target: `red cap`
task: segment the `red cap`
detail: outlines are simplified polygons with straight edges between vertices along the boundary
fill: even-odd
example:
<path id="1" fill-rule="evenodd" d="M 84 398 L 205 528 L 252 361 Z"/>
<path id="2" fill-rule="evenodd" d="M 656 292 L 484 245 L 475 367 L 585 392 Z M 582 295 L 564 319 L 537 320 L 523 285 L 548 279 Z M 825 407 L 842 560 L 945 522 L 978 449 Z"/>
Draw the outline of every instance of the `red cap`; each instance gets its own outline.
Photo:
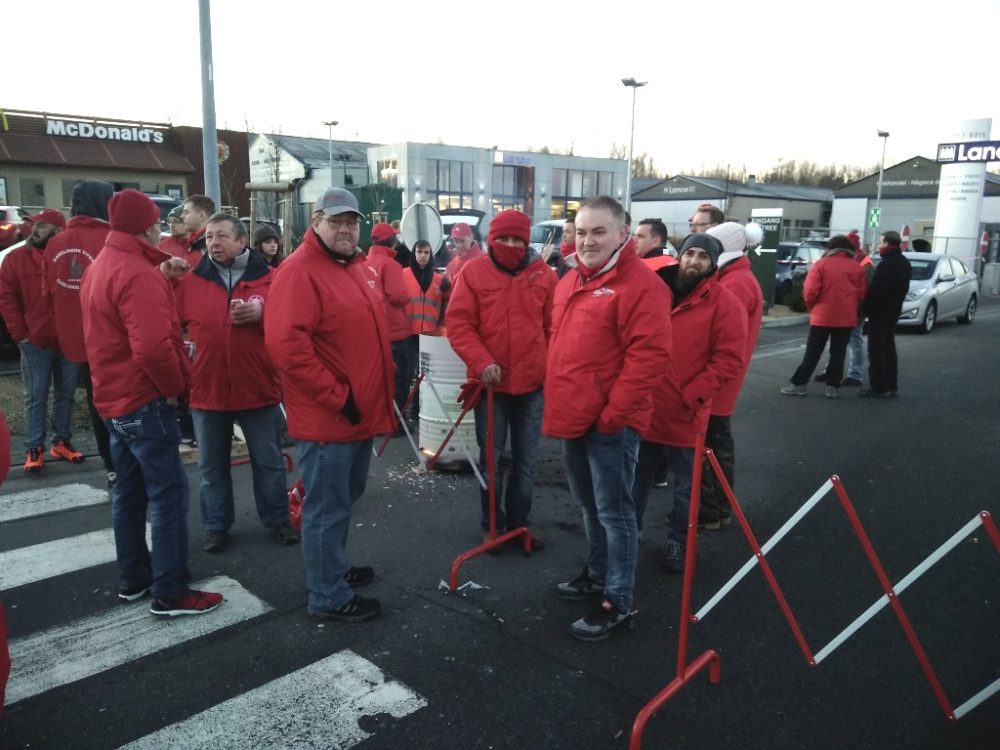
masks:
<path id="1" fill-rule="evenodd" d="M 46 208 L 35 215 L 27 217 L 27 220 L 36 223 L 46 223 L 54 225 L 61 228 L 65 228 L 66 222 L 64 215 L 60 211 L 50 208 Z"/>
<path id="2" fill-rule="evenodd" d="M 109 224 L 112 230 L 120 231 L 130 234 L 138 234 L 147 230 L 160 221 L 160 209 L 148 196 L 141 192 L 133 189 L 125 189 L 113 195 L 108 203 Z"/>
<path id="3" fill-rule="evenodd" d="M 471 227 L 465 223 L 457 223 L 453 225 L 450 235 L 453 238 L 473 239 L 473 233 Z"/>
<path id="4" fill-rule="evenodd" d="M 374 241 L 383 241 L 389 239 L 397 234 L 397 230 L 389 224 L 383 222 L 375 225 L 371 232 L 371 239 Z"/>

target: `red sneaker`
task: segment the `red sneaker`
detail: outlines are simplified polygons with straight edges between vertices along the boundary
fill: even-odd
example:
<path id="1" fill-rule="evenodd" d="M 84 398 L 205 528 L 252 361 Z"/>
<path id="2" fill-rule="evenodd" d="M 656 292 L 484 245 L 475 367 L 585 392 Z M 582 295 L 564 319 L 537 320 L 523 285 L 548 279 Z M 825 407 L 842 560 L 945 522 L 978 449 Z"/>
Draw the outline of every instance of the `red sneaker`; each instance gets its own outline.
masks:
<path id="1" fill-rule="evenodd" d="M 149 611 L 154 615 L 169 617 L 204 614 L 217 608 L 223 601 L 222 594 L 191 590 L 184 596 L 172 599 L 162 599 L 154 598 Z"/>
<path id="2" fill-rule="evenodd" d="M 37 447 L 35 448 L 28 449 L 26 456 L 26 460 L 24 465 L 24 469 L 29 472 L 40 472 L 44 465 L 43 452 L 42 448 Z"/>
<path id="3" fill-rule="evenodd" d="M 56 459 L 63 459 L 73 463 L 80 463 L 84 461 L 84 457 L 82 453 L 75 449 L 68 440 L 56 440 L 53 444 L 49 454 Z"/>

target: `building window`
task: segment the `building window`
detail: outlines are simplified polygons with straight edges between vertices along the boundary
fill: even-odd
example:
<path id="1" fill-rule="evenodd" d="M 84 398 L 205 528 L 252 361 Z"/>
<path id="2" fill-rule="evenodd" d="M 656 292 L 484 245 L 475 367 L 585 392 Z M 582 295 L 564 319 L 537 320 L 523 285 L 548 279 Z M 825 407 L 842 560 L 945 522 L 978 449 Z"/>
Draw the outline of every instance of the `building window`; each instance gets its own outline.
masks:
<path id="1" fill-rule="evenodd" d="M 440 210 L 464 208 L 469 209 L 473 208 L 473 162 L 431 159 L 427 163 L 427 200 Z"/>
<path id="2" fill-rule="evenodd" d="M 600 195 L 611 195 L 614 173 L 605 171 L 553 169 L 552 197 L 549 215 L 554 219 L 563 219 L 575 216 L 581 202 L 585 198 Z"/>
<path id="3" fill-rule="evenodd" d="M 532 170 L 528 167 L 505 165 L 494 165 L 492 169 L 492 206 L 494 213 L 508 209 L 516 209 L 524 212 L 529 194 L 529 190 L 533 180 Z"/>
<path id="4" fill-rule="evenodd" d="M 176 200 L 180 201 L 183 196 L 183 186 L 175 184 L 164 184 L 164 190 L 165 194 Z"/>
<path id="5" fill-rule="evenodd" d="M 22 207 L 41 208 L 46 207 L 43 181 L 39 178 L 20 178 L 19 183 L 21 197 L 20 202 Z"/>
<path id="6" fill-rule="evenodd" d="M 398 160 L 392 159 L 390 160 L 381 160 L 377 161 L 377 182 L 388 185 L 394 188 L 398 187 Z M 345 172 L 345 184 L 353 184 L 353 180 L 348 183 Z"/>

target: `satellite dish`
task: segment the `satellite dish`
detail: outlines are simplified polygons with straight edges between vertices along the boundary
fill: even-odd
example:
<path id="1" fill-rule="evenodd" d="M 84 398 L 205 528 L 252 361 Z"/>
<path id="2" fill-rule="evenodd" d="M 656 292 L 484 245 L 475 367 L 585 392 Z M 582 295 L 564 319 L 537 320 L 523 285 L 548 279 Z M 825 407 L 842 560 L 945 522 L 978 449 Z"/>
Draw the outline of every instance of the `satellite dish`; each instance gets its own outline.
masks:
<path id="1" fill-rule="evenodd" d="M 425 240 L 430 243 L 433 253 L 439 249 L 444 238 L 444 231 L 441 217 L 433 205 L 425 202 L 418 202 L 409 206 L 404 213 L 400 222 L 400 235 L 403 242 L 412 249 L 418 240 Z"/>

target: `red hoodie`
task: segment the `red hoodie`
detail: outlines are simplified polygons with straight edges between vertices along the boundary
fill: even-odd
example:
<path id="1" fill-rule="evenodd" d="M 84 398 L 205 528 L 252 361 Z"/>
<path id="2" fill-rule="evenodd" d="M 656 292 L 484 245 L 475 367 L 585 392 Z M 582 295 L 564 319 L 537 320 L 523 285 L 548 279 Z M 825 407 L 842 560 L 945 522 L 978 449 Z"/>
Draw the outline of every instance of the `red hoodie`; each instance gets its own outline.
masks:
<path id="1" fill-rule="evenodd" d="M 51 309 L 60 350 L 67 359 L 80 363 L 87 362 L 87 352 L 84 341 L 80 296 L 81 281 L 84 272 L 94 261 L 104 246 L 110 230 L 106 221 L 82 215 L 70 218 L 65 230 L 48 240 L 44 256 L 48 264 L 48 289 Z"/>

